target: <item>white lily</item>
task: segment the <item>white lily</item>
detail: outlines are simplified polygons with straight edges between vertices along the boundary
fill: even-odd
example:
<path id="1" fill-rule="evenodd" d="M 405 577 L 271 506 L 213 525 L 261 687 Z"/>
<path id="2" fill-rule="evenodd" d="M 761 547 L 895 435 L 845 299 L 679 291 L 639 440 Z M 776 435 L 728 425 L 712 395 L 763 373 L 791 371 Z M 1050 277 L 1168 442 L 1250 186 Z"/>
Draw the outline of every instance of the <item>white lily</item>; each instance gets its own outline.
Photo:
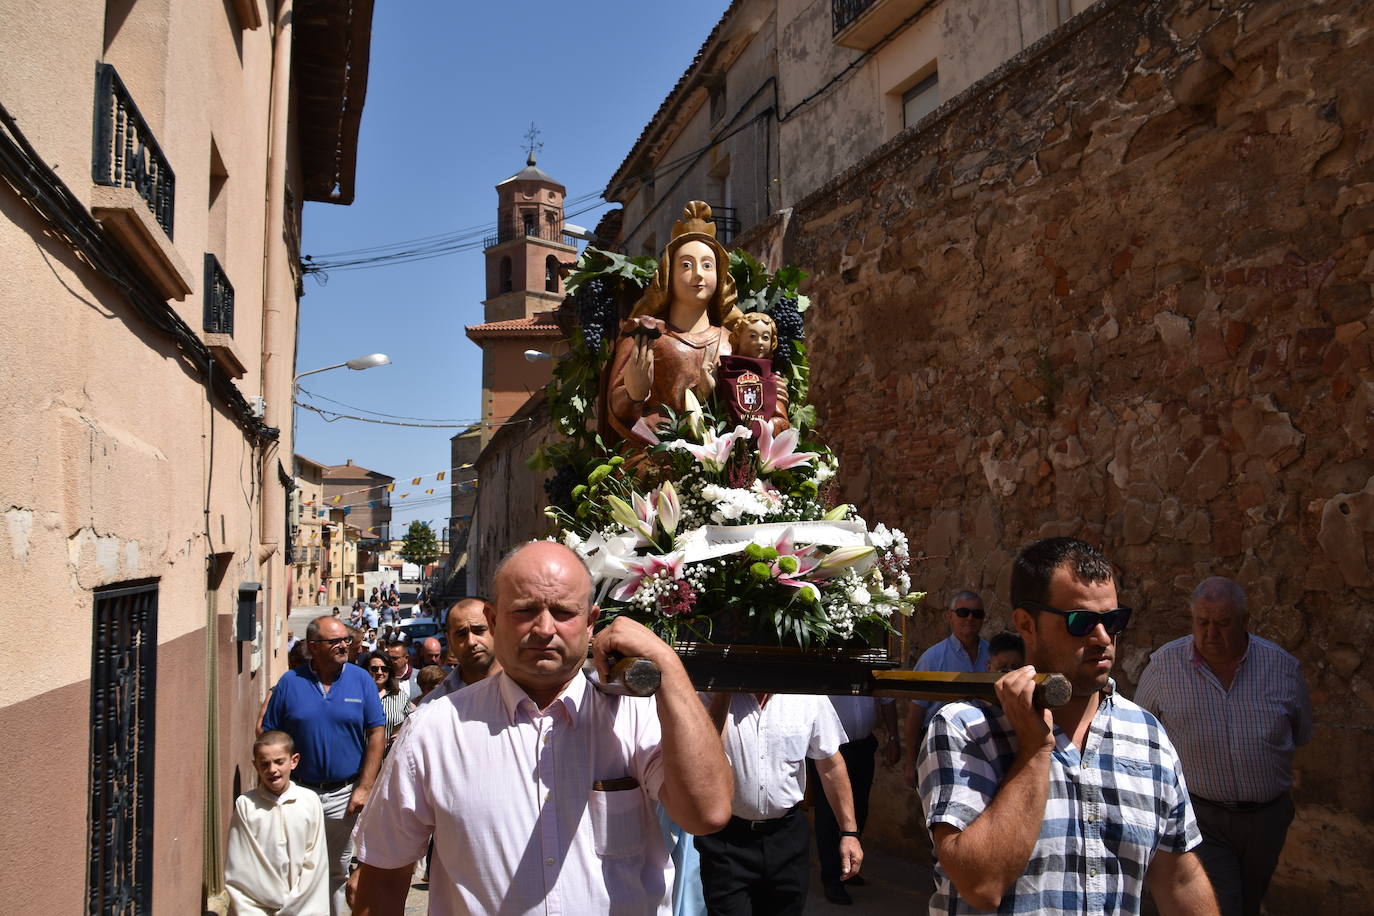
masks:
<path id="1" fill-rule="evenodd" d="M 876 562 L 877 554 L 876 548 L 870 545 L 840 547 L 830 552 L 820 563 L 813 573 L 814 576 L 822 576 L 833 577 L 841 574 L 851 568 L 860 573 L 865 571 Z"/>
<path id="2" fill-rule="evenodd" d="M 687 421 L 688 430 L 695 438 L 699 442 L 705 438 L 705 423 L 701 404 L 689 387 L 684 393 L 685 414 Z"/>

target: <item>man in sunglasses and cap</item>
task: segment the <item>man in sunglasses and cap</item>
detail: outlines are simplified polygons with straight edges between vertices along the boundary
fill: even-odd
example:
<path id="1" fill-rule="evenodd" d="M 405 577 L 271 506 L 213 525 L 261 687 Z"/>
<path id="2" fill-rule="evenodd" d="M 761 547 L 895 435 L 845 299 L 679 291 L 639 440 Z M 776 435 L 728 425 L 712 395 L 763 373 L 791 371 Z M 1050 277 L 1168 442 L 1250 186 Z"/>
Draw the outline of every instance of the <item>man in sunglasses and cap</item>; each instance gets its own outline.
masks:
<path id="1" fill-rule="evenodd" d="M 1130 618 L 1130 610 L 1118 606 L 1111 564 L 1096 548 L 1073 538 L 1050 538 L 1030 544 L 1017 555 L 1011 577 L 1012 622 L 1025 642 L 1028 665 L 1003 676 L 996 686 L 999 706 L 980 702 L 949 702 L 932 717 L 918 761 L 919 789 L 937 857 L 937 888 L 929 903 L 932 914 L 990 910 L 1047 915 L 1099 912 L 1137 914 L 1147 886 L 1162 913 L 1217 915 L 1211 884 L 1192 850 L 1201 840 L 1177 754 L 1155 717 L 1115 692 L 1111 674 L 1118 636 Z M 1061 673 L 1073 685 L 1071 702 L 1051 711 L 1034 708 L 1035 673 Z"/>

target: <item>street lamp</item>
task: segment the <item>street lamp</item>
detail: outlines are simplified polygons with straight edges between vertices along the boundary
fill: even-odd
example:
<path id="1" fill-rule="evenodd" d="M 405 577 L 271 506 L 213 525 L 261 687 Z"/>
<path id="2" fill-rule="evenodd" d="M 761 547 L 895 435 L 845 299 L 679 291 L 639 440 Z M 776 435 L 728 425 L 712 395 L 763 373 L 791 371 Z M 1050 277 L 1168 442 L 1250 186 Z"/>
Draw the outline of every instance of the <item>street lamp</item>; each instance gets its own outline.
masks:
<path id="1" fill-rule="evenodd" d="M 359 371 L 390 364 L 392 362 L 387 355 L 380 353 L 374 353 L 355 358 L 345 362 L 301 373 L 294 377 L 293 384 L 298 383 L 300 379 L 306 376 L 339 368 L 346 368 Z"/>
<path id="2" fill-rule="evenodd" d="M 535 363 L 539 361 L 551 359 L 553 354 L 533 349 L 527 349 L 523 354 L 526 361 L 531 363 Z"/>

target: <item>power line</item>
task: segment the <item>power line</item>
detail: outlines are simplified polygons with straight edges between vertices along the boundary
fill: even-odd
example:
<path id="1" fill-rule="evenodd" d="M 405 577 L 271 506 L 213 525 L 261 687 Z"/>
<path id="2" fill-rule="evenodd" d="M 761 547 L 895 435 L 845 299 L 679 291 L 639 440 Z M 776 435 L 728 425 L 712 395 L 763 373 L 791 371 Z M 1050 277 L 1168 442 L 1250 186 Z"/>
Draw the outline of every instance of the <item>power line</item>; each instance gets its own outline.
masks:
<path id="1" fill-rule="evenodd" d="M 390 414 L 356 406 L 314 393 L 298 386 L 297 391 L 310 397 L 329 402 L 353 410 L 372 415 L 391 419 L 446 423 L 465 423 L 469 425 L 480 425 L 481 420 L 465 420 L 453 418 L 424 418 Z"/>
<path id="2" fill-rule="evenodd" d="M 296 400 L 295 405 L 320 415 L 327 422 L 331 423 L 341 419 L 345 419 L 384 425 L 402 427 L 440 429 L 468 429 L 475 425 L 485 428 L 495 428 L 532 422 L 531 418 L 498 422 L 424 423 L 397 421 L 351 415 L 319 407 Z"/>

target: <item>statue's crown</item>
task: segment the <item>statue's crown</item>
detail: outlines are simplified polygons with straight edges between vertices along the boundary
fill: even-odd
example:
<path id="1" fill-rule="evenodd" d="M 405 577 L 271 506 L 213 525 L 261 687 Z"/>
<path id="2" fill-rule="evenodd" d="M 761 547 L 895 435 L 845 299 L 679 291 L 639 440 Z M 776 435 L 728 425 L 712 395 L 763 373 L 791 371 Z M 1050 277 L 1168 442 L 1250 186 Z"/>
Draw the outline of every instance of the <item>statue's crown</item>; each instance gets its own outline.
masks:
<path id="1" fill-rule="evenodd" d="M 674 223 L 671 237 L 674 241 L 684 236 L 692 236 L 696 237 L 705 236 L 716 241 L 716 226 L 712 219 L 712 210 L 709 204 L 696 200 L 690 202 L 683 208 L 683 219 Z"/>

